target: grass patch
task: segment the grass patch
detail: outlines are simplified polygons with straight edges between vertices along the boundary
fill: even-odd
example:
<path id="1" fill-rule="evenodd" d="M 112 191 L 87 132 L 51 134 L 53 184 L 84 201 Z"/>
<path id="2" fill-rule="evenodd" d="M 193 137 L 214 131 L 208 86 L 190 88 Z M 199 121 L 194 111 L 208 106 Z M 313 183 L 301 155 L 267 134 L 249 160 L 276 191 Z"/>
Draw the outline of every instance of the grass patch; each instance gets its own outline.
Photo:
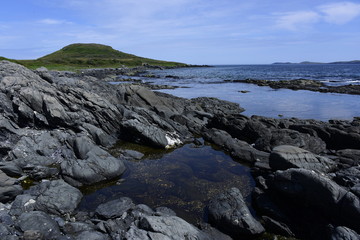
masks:
<path id="1" fill-rule="evenodd" d="M 187 64 L 182 63 L 158 60 L 140 57 L 135 55 L 129 54 L 116 50 L 109 46 L 98 44 L 82 44 L 71 44 L 55 52 L 40 58 L 33 60 L 13 60 L 0 57 L 0 60 L 9 60 L 20 64 L 31 69 L 35 69 L 43 66 L 51 70 L 65 70 L 72 71 L 80 69 L 95 68 L 116 68 L 125 66 L 128 67 L 132 67 L 141 66 L 146 64 L 151 65 L 169 67 L 180 67 L 187 66 Z"/>

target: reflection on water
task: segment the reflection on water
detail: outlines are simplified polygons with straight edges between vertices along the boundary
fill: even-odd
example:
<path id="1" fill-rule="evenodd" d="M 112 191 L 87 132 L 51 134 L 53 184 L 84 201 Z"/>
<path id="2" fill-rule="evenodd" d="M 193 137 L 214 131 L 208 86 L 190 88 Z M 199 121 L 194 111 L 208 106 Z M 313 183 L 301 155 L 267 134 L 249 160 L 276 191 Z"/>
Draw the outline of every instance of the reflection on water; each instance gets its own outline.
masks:
<path id="1" fill-rule="evenodd" d="M 190 222 L 194 223 L 198 220 L 203 219 L 203 210 L 210 198 L 226 189 L 233 187 L 237 187 L 241 189 L 243 196 L 249 200 L 250 194 L 254 186 L 254 181 L 250 174 L 250 169 L 246 166 L 234 161 L 231 157 L 220 151 L 216 150 L 209 145 L 205 144 L 198 145 L 192 144 L 188 144 L 180 148 L 162 155 L 158 152 L 152 153 L 145 149 L 146 156 L 140 161 L 126 161 L 127 169 L 120 183 L 108 186 L 101 186 L 95 191 L 94 187 L 87 189 L 94 192 L 90 193 L 83 189 L 87 194 L 80 205 L 80 209 L 94 210 L 98 204 L 123 196 L 127 196 L 133 199 L 137 203 L 143 203 L 148 205 L 153 208 L 161 206 L 171 207 L 177 214 Z M 139 145 L 136 150 L 142 150 Z M 125 148 L 129 148 L 128 144 Z"/>
<path id="2" fill-rule="evenodd" d="M 192 98 L 203 96 L 214 97 L 237 103 L 246 110 L 244 114 L 248 116 L 257 115 L 276 118 L 281 115 L 287 118 L 295 117 L 305 119 L 314 119 L 326 121 L 330 119 L 337 119 L 350 120 L 356 116 L 360 116 L 360 96 L 343 94 L 314 92 L 302 90 L 297 91 L 285 89 L 274 90 L 269 87 L 260 87 L 252 84 L 236 83 L 230 83 L 226 84 L 210 84 L 192 85 L 192 88 L 186 89 L 180 88 L 172 90 L 161 90 L 161 92 L 172 94 L 179 97 Z M 246 93 L 239 92 L 244 90 Z"/>

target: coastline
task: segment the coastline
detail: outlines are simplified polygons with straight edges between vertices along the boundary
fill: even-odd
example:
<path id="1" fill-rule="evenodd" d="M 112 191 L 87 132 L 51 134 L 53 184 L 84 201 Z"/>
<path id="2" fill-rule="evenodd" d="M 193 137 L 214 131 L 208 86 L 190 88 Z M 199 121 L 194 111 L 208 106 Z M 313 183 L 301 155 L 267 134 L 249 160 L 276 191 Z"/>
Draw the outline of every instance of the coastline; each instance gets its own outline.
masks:
<path id="1" fill-rule="evenodd" d="M 132 70 L 109 70 L 92 70 L 88 72 L 76 73 L 41 70 L 33 72 L 17 64 L 1 61 L 0 65 L 1 127 L 1 177 L 8 180 L 1 190 L 0 198 L 3 203 L 4 218 L 13 220 L 3 223 L 7 236 L 21 237 L 27 234 L 39 234 L 47 238 L 97 236 L 103 239 L 130 238 L 139 239 L 154 235 L 180 238 L 190 236 L 202 239 L 230 239 L 225 234 L 233 236 L 257 237 L 265 231 L 287 237 L 296 237 L 306 239 L 345 232 L 351 237 L 360 231 L 357 223 L 360 219 L 359 196 L 359 172 L 358 161 L 360 141 L 360 118 L 355 118 L 351 121 L 323 121 L 293 119 L 276 119 L 257 116 L 249 117 L 242 115 L 243 109 L 237 104 L 213 98 L 184 99 L 161 93 L 154 92 L 143 86 L 131 84 L 111 85 L 106 83 L 120 72 L 130 74 Z M 107 150 L 118 140 L 125 140 L 157 148 L 175 148 L 195 141 L 195 136 L 199 136 L 223 149 L 235 159 L 246 161 L 251 167 L 257 185 L 253 193 L 253 206 L 256 210 L 257 218 L 252 217 L 238 189 L 225 189 L 223 194 L 210 200 L 208 207 L 209 223 L 202 223 L 196 227 L 175 216 L 173 211 L 165 208 L 153 209 L 125 197 L 99 205 L 95 212 L 78 212 L 76 209 L 82 197 L 79 187 L 121 178 L 125 168 L 122 158 L 114 158 Z M 52 232 L 35 225 L 37 221 L 52 225 Z M 28 188 L 25 183 L 30 180 L 38 183 Z M 229 209 L 222 209 L 223 204 L 230 205 Z"/>

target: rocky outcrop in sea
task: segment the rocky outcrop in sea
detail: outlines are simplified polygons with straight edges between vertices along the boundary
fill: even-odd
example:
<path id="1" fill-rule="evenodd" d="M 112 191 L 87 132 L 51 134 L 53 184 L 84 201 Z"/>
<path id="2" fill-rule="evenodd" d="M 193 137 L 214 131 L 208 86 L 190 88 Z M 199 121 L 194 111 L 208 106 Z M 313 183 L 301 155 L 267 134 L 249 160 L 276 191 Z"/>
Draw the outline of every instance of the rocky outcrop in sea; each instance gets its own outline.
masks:
<path id="1" fill-rule="evenodd" d="M 0 61 L 0 235 L 1 239 L 238 239 L 258 237 L 266 237 L 268 233 L 303 239 L 358 239 L 360 230 L 360 172 L 359 167 L 360 145 L 360 119 L 356 118 L 352 121 L 322 121 L 293 119 L 274 119 L 257 116 L 248 117 L 241 114 L 244 110 L 237 104 L 212 98 L 184 99 L 161 93 L 154 92 L 144 86 L 129 84 L 112 85 L 106 82 L 107 70 L 100 70 L 80 73 L 49 71 L 43 69 L 32 71 L 14 63 Z M 220 147 L 235 159 L 245 161 L 250 165 L 257 184 L 252 195 L 252 207 L 243 198 L 240 190 L 235 186 L 210 200 L 207 209 L 208 223 L 200 223 L 195 226 L 178 217 L 172 210 L 164 207 L 154 209 L 125 197 L 100 204 L 94 212 L 79 211 L 78 206 L 83 196 L 79 188 L 120 178 L 126 169 L 125 158 L 132 158 L 131 154 L 113 157 L 108 149 L 120 139 L 157 148 L 174 148 L 193 141 L 197 135 Z M 116 69 L 116 73 L 129 70 Z M 114 70 L 109 70 L 109 74 L 114 74 Z"/>

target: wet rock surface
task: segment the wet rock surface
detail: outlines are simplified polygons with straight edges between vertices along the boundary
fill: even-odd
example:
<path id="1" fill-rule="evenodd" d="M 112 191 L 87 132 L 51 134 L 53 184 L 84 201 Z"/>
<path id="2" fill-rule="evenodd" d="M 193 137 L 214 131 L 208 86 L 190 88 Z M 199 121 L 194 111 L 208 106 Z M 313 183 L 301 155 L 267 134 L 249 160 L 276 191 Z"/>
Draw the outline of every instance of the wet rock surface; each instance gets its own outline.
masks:
<path id="1" fill-rule="evenodd" d="M 332 121 L 326 122 L 296 119 L 275 119 L 257 116 L 247 117 L 241 114 L 245 110 L 236 104 L 212 98 L 185 99 L 154 92 L 145 86 L 130 84 L 111 85 L 107 82 L 119 74 L 131 73 L 132 70 L 121 69 L 93 70 L 80 73 L 48 71 L 44 69 L 32 71 L 14 63 L 0 61 L 0 234 L 2 239 L 229 239 L 228 233 L 236 240 L 259 235 L 264 231 L 289 237 L 304 239 L 322 239 L 324 235 L 331 239 L 355 239 L 359 234 L 360 206 L 359 160 L 360 152 L 360 117 L 350 121 Z M 203 223 L 195 226 L 174 215 L 173 211 L 162 208 L 154 210 L 145 205 L 135 203 L 127 197 L 100 204 L 95 212 L 78 211 L 77 207 L 82 197 L 78 188 L 108 181 L 118 180 L 126 170 L 126 161 L 142 158 L 141 153 L 125 151 L 114 157 L 109 152 L 109 148 L 119 140 L 126 140 L 158 148 L 173 148 L 195 141 L 195 136 L 203 138 L 227 152 L 236 160 L 247 162 L 257 183 L 252 195 L 253 202 L 249 210 L 239 190 L 227 189 L 212 200 L 209 206 L 211 226 Z M 309 90 L 323 87 L 301 80 L 297 85 Z M 139 169 L 139 176 L 147 172 Z M 187 168 L 180 171 L 193 171 Z"/>

